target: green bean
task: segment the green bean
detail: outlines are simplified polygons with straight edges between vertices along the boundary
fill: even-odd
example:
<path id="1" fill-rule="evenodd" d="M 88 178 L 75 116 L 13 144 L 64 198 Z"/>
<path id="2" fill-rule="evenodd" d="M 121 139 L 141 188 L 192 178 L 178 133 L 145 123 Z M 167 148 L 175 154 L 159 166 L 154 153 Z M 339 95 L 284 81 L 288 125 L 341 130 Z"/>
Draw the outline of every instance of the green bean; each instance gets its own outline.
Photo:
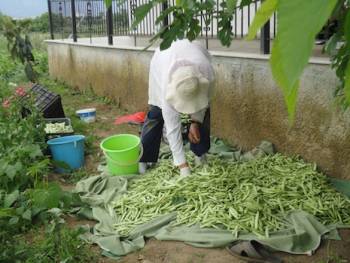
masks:
<path id="1" fill-rule="evenodd" d="M 168 160 L 162 160 L 158 166 L 143 176 L 129 182 L 128 191 L 119 198 L 113 205 L 117 220 L 114 228 L 121 236 L 127 236 L 136 226 L 147 222 L 159 216 L 173 212 L 177 212 L 177 219 L 172 225 L 186 225 L 190 226 L 198 224 L 202 227 L 206 227 L 229 230 L 235 237 L 244 230 L 265 237 L 269 237 L 270 233 L 287 227 L 287 222 L 283 219 L 293 210 L 301 209 L 315 216 L 325 224 L 339 223 L 350 224 L 349 212 L 350 208 L 350 200 L 333 189 L 328 181 L 326 176 L 316 171 L 314 164 L 308 164 L 296 158 L 289 158 L 276 153 L 276 155 L 263 157 L 249 162 L 230 162 L 214 157 L 209 158 L 208 165 L 202 168 L 195 168 L 191 177 L 181 180 L 177 171 Z M 188 157 L 191 161 L 194 157 Z"/>

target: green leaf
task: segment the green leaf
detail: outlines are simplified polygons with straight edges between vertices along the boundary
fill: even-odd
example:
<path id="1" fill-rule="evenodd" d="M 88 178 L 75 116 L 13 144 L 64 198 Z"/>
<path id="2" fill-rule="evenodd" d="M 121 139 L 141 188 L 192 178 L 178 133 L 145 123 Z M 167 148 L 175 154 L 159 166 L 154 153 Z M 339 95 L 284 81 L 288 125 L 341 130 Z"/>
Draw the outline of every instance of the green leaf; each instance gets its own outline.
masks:
<path id="1" fill-rule="evenodd" d="M 5 196 L 4 203 L 4 207 L 7 208 L 11 207 L 15 202 L 18 198 L 19 196 L 19 192 L 20 191 L 16 190 L 11 193 Z"/>
<path id="2" fill-rule="evenodd" d="M 150 10 L 151 10 L 153 6 L 153 2 L 152 1 L 148 3 L 140 6 L 135 9 L 135 19 L 132 25 L 133 28 L 137 26 L 146 16 Z"/>
<path id="3" fill-rule="evenodd" d="M 278 40 L 276 39 L 274 43 L 273 54 L 271 57 L 271 65 L 275 80 L 280 86 L 283 92 L 284 98 L 287 108 L 289 120 L 292 124 L 293 119 L 294 120 L 296 104 L 297 99 L 297 95 L 299 87 L 299 81 L 297 80 L 294 84 L 293 86 L 288 86 L 288 83 L 286 83 L 284 77 L 286 72 L 282 71 L 282 66 L 280 65 L 281 61 L 280 60 L 276 60 L 276 58 L 281 57 L 280 49 Z"/>
<path id="4" fill-rule="evenodd" d="M 254 0 L 241 0 L 240 8 L 241 7 L 243 7 L 249 5 L 254 2 L 256 1 Z"/>
<path id="5" fill-rule="evenodd" d="M 263 3 L 260 7 L 255 15 L 254 19 L 249 29 L 247 40 L 253 40 L 255 37 L 258 31 L 270 18 L 277 8 L 278 0 L 267 0 L 263 2 Z"/>
<path id="6" fill-rule="evenodd" d="M 235 11 L 237 3 L 237 0 L 227 0 L 227 11 L 230 15 L 233 14 L 234 10 Z"/>
<path id="7" fill-rule="evenodd" d="M 35 74 L 32 64 L 28 62 L 26 62 L 25 65 L 25 72 L 26 76 L 28 79 L 29 80 L 33 82 L 34 82 L 36 77 Z"/>
<path id="8" fill-rule="evenodd" d="M 11 208 L 3 208 L 1 209 L 0 210 L 0 219 L 3 218 L 5 218 L 13 216 L 14 212 L 15 211 Z"/>
<path id="9" fill-rule="evenodd" d="M 47 209 L 58 207 L 60 201 L 64 193 L 58 185 L 54 183 L 52 183 L 46 188 L 38 189 L 34 189 L 32 193 L 32 198 L 34 206 Z"/>
<path id="10" fill-rule="evenodd" d="M 161 35 L 162 41 L 160 45 L 160 49 L 163 50 L 164 50 L 170 47 L 173 41 L 177 39 L 177 38 L 180 39 L 184 36 L 184 30 L 183 32 L 184 25 L 185 25 L 183 20 L 180 19 L 182 18 L 177 18 L 179 19 L 174 20 L 174 22 L 167 28 L 163 31 Z"/>
<path id="11" fill-rule="evenodd" d="M 199 20 L 197 19 L 192 18 L 192 19 L 189 26 L 190 30 L 187 33 L 187 38 L 191 41 L 192 41 L 199 35 L 201 28 Z"/>
<path id="12" fill-rule="evenodd" d="M 15 166 L 13 165 L 8 165 L 5 171 L 6 175 L 12 180 L 13 180 L 16 174 L 17 170 Z"/>
<path id="13" fill-rule="evenodd" d="M 48 211 L 48 212 L 58 217 L 60 217 L 62 214 L 62 210 L 58 208 L 53 208 L 49 210 Z"/>
<path id="14" fill-rule="evenodd" d="M 350 61 L 349 61 L 346 68 L 345 75 L 345 83 L 344 90 L 345 96 L 347 103 L 349 103 L 350 105 Z"/>
<path id="15" fill-rule="evenodd" d="M 112 0 L 104 0 L 105 4 L 107 8 L 111 6 L 112 2 Z"/>
<path id="16" fill-rule="evenodd" d="M 32 214 L 30 209 L 28 209 L 22 214 L 22 218 L 27 220 L 31 221 L 32 217 Z"/>
<path id="17" fill-rule="evenodd" d="M 38 158 L 36 157 L 41 157 L 43 155 L 39 145 L 36 144 L 34 145 L 35 144 L 31 145 L 31 150 L 29 155 L 31 159 Z"/>
<path id="18" fill-rule="evenodd" d="M 273 75 L 277 83 L 283 92 L 287 106 L 290 121 L 294 120 L 294 115 L 299 79 L 306 65 L 311 54 L 315 37 L 325 23 L 328 19 L 333 10 L 337 0 L 292 0 L 279 0 L 277 8 L 278 20 L 278 32 L 274 44 L 270 61 Z"/>
<path id="19" fill-rule="evenodd" d="M 176 7 L 180 7 L 184 9 L 193 9 L 195 2 L 194 0 L 176 0 Z"/>
<path id="20" fill-rule="evenodd" d="M 12 180 L 16 177 L 14 176 L 23 169 L 23 166 L 21 162 L 19 161 L 18 161 L 13 165 L 9 165 L 5 168 L 5 172 L 8 177 Z"/>
<path id="21" fill-rule="evenodd" d="M 25 206 L 19 206 L 19 207 L 15 209 L 16 214 L 18 215 L 22 215 L 23 214 L 25 210 Z"/>
<path id="22" fill-rule="evenodd" d="M 177 9 L 177 7 L 173 6 L 171 7 L 170 7 L 163 11 L 161 13 L 157 18 L 155 22 L 156 26 L 157 25 L 162 22 L 163 22 L 164 18 L 169 15 L 169 14 Z"/>
<path id="23" fill-rule="evenodd" d="M 19 219 L 19 217 L 15 216 L 13 217 L 9 220 L 9 224 L 12 225 L 14 225 L 18 223 Z"/>
<path id="24" fill-rule="evenodd" d="M 336 55 L 338 51 L 337 50 L 337 44 L 341 39 L 341 35 L 339 34 L 334 34 L 327 42 L 324 47 L 324 51 L 329 55 L 332 56 Z"/>
<path id="25" fill-rule="evenodd" d="M 346 15 L 344 26 L 344 32 L 345 38 L 348 48 L 349 51 L 350 49 L 350 11 L 348 11 Z"/>
<path id="26" fill-rule="evenodd" d="M 222 45 L 229 47 L 231 43 L 233 34 L 232 31 L 232 27 L 231 22 L 232 16 L 231 16 L 226 15 L 222 16 L 218 23 L 218 36 Z"/>

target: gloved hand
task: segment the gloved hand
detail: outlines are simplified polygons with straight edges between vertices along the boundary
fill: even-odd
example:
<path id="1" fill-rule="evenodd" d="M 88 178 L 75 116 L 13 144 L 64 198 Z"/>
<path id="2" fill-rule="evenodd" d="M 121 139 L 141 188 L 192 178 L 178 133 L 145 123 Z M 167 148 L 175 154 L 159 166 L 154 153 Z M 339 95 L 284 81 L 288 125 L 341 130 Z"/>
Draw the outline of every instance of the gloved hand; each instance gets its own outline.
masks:
<path id="1" fill-rule="evenodd" d="M 180 176 L 187 177 L 185 176 L 189 176 L 191 175 L 191 171 L 189 167 L 188 166 L 186 167 L 180 168 Z"/>

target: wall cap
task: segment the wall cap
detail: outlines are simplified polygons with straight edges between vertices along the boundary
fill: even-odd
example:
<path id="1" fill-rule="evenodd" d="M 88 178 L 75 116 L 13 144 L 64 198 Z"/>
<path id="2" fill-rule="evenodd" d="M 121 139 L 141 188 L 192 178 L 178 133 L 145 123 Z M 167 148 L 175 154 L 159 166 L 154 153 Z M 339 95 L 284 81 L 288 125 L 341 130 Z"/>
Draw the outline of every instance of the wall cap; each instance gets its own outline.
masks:
<path id="1" fill-rule="evenodd" d="M 103 44 L 94 44 L 86 43 L 72 42 L 72 40 L 45 40 L 46 43 L 51 44 L 63 44 L 75 46 L 94 47 L 110 49 L 127 50 L 132 51 L 132 50 L 148 52 L 154 52 L 155 48 L 150 46 L 147 50 L 143 47 L 137 47 L 125 45 L 112 45 L 114 46 Z M 242 52 L 222 51 L 209 51 L 212 56 L 217 57 L 243 58 L 244 59 L 267 60 L 269 61 L 270 55 L 257 54 L 253 53 Z M 309 60 L 309 64 L 330 65 L 331 63 L 330 59 L 326 57 L 311 57 Z"/>

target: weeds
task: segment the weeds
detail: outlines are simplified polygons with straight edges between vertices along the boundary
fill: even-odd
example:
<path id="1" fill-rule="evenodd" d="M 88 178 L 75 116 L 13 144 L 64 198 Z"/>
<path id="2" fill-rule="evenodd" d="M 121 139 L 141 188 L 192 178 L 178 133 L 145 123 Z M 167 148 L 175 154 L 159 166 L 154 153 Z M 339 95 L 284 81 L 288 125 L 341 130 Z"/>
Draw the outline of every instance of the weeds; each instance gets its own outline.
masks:
<path id="1" fill-rule="evenodd" d="M 28 238 L 24 235 L 18 235 L 14 236 L 10 235 L 6 236 L 6 240 L 1 240 L 2 248 L 0 252 L 0 262 L 16 262 L 35 263 L 39 262 L 43 263 L 62 262 L 70 263 L 91 262 L 97 262 L 96 254 L 91 251 L 89 244 L 82 242 L 80 235 L 86 231 L 83 228 L 71 229 L 65 226 L 63 221 L 56 221 L 46 226 L 45 231 L 40 231 L 40 229 L 35 229 L 35 234 L 33 233 L 34 238 L 27 240 Z"/>
<path id="2" fill-rule="evenodd" d="M 52 165 L 49 159 L 42 153 L 46 148 L 44 126 L 42 117 L 33 104 L 33 99 L 23 83 L 26 79 L 24 72 L 24 66 L 20 63 L 11 60 L 10 56 L 1 47 L 0 52 L 0 162 L 1 169 L 0 174 L 0 262 L 94 262 L 95 260 L 87 245 L 80 240 L 79 236 L 84 232 L 80 229 L 70 229 L 64 225 L 62 214 L 68 212 L 72 207 L 80 205 L 80 199 L 76 196 L 62 190 L 59 185 L 48 181 L 49 170 Z M 47 54 L 33 49 L 36 58 L 35 71 L 39 74 L 40 80 L 55 88 L 63 90 L 68 93 L 68 89 L 61 88 L 63 83 L 57 83 L 47 78 Z M 21 113 L 23 105 L 30 110 L 31 114 L 23 118 Z M 87 132 L 87 128 L 77 121 L 76 130 Z M 93 148 L 95 137 L 88 139 L 87 149 Z M 73 175 L 77 178 L 87 176 L 88 174 L 81 171 Z M 28 242 L 28 234 L 34 232 L 36 237 Z M 38 230 L 42 229 L 45 224 L 45 235 L 37 234 Z M 0 38 L 0 47 L 4 46 L 4 38 Z"/>
<path id="3" fill-rule="evenodd" d="M 90 174 L 86 169 L 82 168 L 69 174 L 65 174 L 63 177 L 66 182 L 74 184 L 81 180 L 90 176 Z"/>

